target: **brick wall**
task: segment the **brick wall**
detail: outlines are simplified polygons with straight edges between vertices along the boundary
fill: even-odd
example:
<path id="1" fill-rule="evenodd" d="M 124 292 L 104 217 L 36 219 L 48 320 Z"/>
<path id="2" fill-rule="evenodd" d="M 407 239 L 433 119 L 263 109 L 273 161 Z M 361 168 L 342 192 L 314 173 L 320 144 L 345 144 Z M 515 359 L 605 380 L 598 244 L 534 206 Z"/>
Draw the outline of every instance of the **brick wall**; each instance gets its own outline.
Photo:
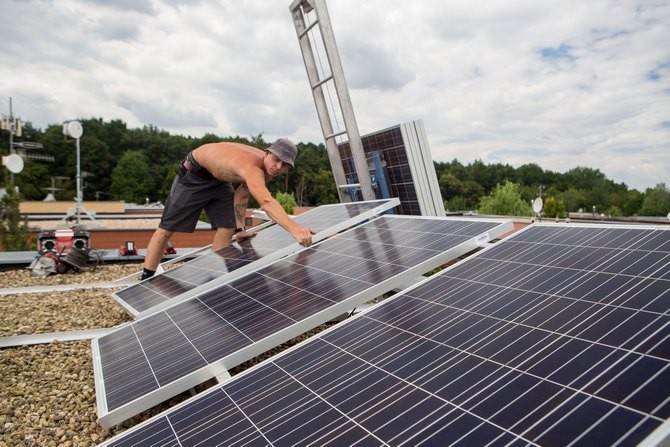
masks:
<path id="1" fill-rule="evenodd" d="M 133 241 L 138 249 L 145 249 L 151 236 L 153 235 L 154 229 L 138 230 L 106 230 L 95 229 L 88 230 L 90 235 L 89 246 L 95 249 L 117 249 L 128 241 Z M 208 230 L 197 230 L 192 233 L 175 233 L 171 239 L 175 248 L 196 248 L 211 245 L 215 232 L 214 230 L 206 229 Z M 36 247 L 40 231 L 30 232 L 30 236 Z"/>
<path id="2" fill-rule="evenodd" d="M 99 249 L 105 249 L 118 248 L 127 241 L 134 241 L 135 245 L 138 249 L 145 249 L 154 231 L 153 229 L 150 230 L 90 230 L 90 238 L 89 243 L 92 248 Z M 176 233 L 172 236 L 171 240 L 175 248 L 196 248 L 205 246 L 211 244 L 215 233 L 215 230 L 197 230 L 192 233 Z"/>

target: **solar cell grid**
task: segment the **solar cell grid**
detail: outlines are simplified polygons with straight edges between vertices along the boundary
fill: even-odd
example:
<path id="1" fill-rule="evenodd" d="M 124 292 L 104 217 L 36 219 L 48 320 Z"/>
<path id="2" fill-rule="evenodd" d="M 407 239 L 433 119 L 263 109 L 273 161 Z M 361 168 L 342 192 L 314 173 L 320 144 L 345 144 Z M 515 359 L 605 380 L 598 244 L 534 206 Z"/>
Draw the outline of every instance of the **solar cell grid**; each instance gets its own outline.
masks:
<path id="1" fill-rule="evenodd" d="M 670 229 L 534 226 L 456 265 L 368 311 L 244 373 L 210 393 L 229 397 L 234 403 L 253 402 L 253 408 L 242 405 L 232 411 L 240 421 L 250 421 L 266 445 L 292 445 L 284 436 L 294 427 L 301 426 L 300 436 L 289 441 L 313 441 L 319 445 L 339 445 L 343 442 L 380 445 L 634 445 L 645 441 L 654 446 L 670 436 L 670 281 L 666 278 L 670 264 L 652 262 L 644 276 L 598 271 L 599 265 L 609 270 L 614 263 L 583 262 L 581 249 L 572 256 L 560 247 L 570 244 L 576 247 L 607 248 L 609 258 L 645 259 L 650 251 L 668 255 L 670 245 L 649 246 L 648 241 L 667 241 Z M 542 281 L 529 282 L 517 259 L 537 244 L 558 254 L 529 256 L 526 268 L 542 267 Z M 198 398 L 147 423 L 142 429 L 179 421 L 181 416 L 200 406 Z M 275 396 L 301 396 L 289 414 L 283 404 L 273 405 Z M 576 286 L 595 277 L 609 278 L 604 288 L 593 282 L 596 292 Z M 257 410 L 269 407 L 274 410 L 257 425 Z M 317 423 L 330 422 L 327 432 L 318 431 Z M 130 445 L 122 437 L 110 445 Z M 311 427 L 320 437 L 310 439 Z M 194 430 L 207 426 L 207 417 Z M 174 430 L 172 439 L 181 439 L 180 433 Z"/>
<path id="2" fill-rule="evenodd" d="M 385 169 L 390 195 L 399 198 L 401 203 L 398 208 L 399 213 L 405 215 L 422 215 L 416 189 L 407 157 L 407 147 L 402 135 L 401 126 L 395 126 L 390 128 L 361 137 L 361 142 L 366 155 L 369 159 L 373 150 L 383 154 L 385 162 Z M 355 178 L 355 171 L 349 143 L 345 142 L 339 145 L 340 156 L 346 177 Z"/>
<path id="3" fill-rule="evenodd" d="M 392 289 L 402 283 L 476 248 L 483 233 L 493 237 L 510 230 L 511 222 L 484 221 L 394 216 L 382 216 L 295 254 L 135 322 L 93 342 L 100 421 L 107 425 L 147 408 L 225 371 L 277 345 Z M 450 226 L 457 234 L 449 234 Z"/>
<path id="4" fill-rule="evenodd" d="M 180 266 L 175 267 L 162 274 L 128 287 L 114 294 L 115 299 L 133 316 L 140 317 L 166 307 L 174 298 L 187 299 L 199 292 L 204 285 L 211 287 L 298 250 L 300 247 L 290 234 L 277 225 L 273 225 L 258 232 L 254 238 L 231 244 L 216 251 L 198 257 Z M 295 217 L 295 221 L 310 228 L 317 233 L 323 232 L 330 235 L 354 225 L 361 221 L 377 215 L 399 204 L 398 199 L 390 199 L 320 206 Z"/>

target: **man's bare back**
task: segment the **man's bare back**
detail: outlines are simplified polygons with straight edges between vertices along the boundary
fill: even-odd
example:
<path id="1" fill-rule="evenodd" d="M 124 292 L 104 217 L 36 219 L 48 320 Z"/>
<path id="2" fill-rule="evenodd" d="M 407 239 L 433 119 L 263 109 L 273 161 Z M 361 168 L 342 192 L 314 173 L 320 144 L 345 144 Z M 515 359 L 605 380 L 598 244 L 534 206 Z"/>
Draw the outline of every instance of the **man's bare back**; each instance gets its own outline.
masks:
<path id="1" fill-rule="evenodd" d="M 193 156 L 197 162 L 219 180 L 234 183 L 245 183 L 249 174 L 256 170 L 256 175 L 260 174 L 265 177 L 263 169 L 263 159 L 266 153 L 259 149 L 239 143 L 229 142 L 222 142 L 218 143 L 212 143 L 201 146 L 192 152 Z"/>

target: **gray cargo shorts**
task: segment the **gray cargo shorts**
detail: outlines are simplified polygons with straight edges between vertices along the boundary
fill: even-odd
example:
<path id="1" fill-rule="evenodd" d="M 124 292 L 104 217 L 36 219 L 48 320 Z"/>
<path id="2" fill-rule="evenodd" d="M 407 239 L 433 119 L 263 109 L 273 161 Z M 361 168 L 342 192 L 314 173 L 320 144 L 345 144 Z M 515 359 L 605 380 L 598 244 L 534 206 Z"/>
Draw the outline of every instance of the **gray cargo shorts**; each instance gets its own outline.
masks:
<path id="1" fill-rule="evenodd" d="M 187 170 L 182 165 L 178 169 L 160 221 L 159 227 L 168 231 L 181 232 L 193 232 L 197 224 L 202 210 L 204 210 L 213 229 L 221 227 L 228 228 L 235 228 L 236 224 L 233 201 L 234 191 L 233 185 L 228 182 L 223 182 L 214 178 L 203 178 L 203 176 Z"/>

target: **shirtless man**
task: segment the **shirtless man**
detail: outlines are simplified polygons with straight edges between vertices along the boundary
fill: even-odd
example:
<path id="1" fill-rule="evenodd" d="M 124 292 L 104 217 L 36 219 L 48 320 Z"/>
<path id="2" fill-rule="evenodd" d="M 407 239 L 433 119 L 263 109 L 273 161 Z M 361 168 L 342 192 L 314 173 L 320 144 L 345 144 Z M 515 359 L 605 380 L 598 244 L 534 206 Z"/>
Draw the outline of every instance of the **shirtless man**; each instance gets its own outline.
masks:
<path id="1" fill-rule="evenodd" d="M 304 247 L 311 245 L 313 231 L 297 224 L 287 214 L 267 189 L 266 182 L 293 167 L 297 151 L 296 147 L 289 139 L 278 139 L 265 151 L 239 143 L 227 142 L 205 144 L 190 152 L 178 170 L 165 206 L 159 227 L 150 238 L 144 263 L 143 280 L 154 275 L 169 240 L 175 232 L 193 232 L 201 212 L 204 208 L 212 227 L 216 231 L 211 249 L 216 250 L 230 244 L 233 234 L 240 238 L 251 237 L 244 229 L 245 216 L 248 200 L 251 194 L 272 220 L 286 230 Z M 232 183 L 240 184 L 234 191 Z"/>

